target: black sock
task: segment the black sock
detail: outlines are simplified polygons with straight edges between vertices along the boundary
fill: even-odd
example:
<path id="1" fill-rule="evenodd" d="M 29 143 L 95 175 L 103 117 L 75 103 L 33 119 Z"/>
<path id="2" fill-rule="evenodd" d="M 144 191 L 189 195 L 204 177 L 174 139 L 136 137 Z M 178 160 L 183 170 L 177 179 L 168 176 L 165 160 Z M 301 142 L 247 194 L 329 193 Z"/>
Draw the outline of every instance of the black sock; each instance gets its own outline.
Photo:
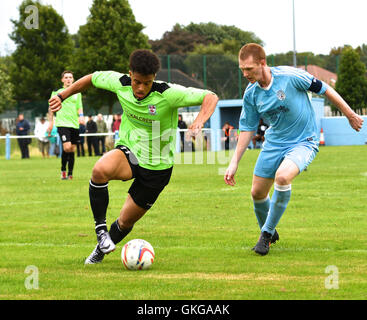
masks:
<path id="1" fill-rule="evenodd" d="M 117 244 L 123 240 L 131 231 L 134 228 L 132 227 L 128 229 L 123 229 L 121 230 L 118 224 L 117 220 L 111 225 L 109 233 L 112 240 L 115 244 Z"/>
<path id="2" fill-rule="evenodd" d="M 108 187 L 108 183 L 100 184 L 95 183 L 90 180 L 89 191 L 90 202 L 95 222 L 95 229 L 96 233 L 102 230 L 107 231 L 106 218 L 106 214 L 109 201 Z"/>
<path id="3" fill-rule="evenodd" d="M 68 152 L 67 154 L 64 150 L 62 153 L 61 160 L 61 171 L 66 171 L 66 167 L 68 159 Z"/>
<path id="4" fill-rule="evenodd" d="M 69 155 L 68 159 L 68 175 L 71 176 L 72 176 L 75 160 L 75 154 L 76 153 L 72 152 L 67 154 Z"/>

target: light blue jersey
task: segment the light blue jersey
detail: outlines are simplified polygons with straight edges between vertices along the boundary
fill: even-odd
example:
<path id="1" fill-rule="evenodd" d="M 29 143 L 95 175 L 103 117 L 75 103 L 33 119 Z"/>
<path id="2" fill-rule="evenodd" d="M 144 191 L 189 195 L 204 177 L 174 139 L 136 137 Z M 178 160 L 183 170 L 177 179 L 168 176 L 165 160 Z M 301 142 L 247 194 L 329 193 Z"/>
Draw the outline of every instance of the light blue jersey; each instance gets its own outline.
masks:
<path id="1" fill-rule="evenodd" d="M 249 84 L 244 95 L 243 108 L 239 123 L 239 127 L 240 131 L 256 131 L 258 127 L 260 118 L 270 125 L 265 135 L 265 139 L 269 144 L 278 145 L 285 145 L 296 144 L 305 140 L 317 142 L 318 137 L 315 113 L 310 100 L 306 91 L 311 91 L 321 95 L 325 93 L 328 87 L 325 83 L 318 80 L 304 70 L 286 66 L 271 67 L 272 80 L 268 88 L 263 88 L 257 83 Z"/>

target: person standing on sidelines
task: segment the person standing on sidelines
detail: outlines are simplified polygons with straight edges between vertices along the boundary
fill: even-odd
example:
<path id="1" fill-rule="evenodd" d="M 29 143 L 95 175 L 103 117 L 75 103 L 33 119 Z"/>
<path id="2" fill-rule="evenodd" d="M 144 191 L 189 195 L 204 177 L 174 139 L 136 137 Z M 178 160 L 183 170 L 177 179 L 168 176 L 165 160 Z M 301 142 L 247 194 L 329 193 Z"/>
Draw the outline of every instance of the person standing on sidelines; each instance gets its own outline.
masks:
<path id="1" fill-rule="evenodd" d="M 99 133 L 104 134 L 108 132 L 107 127 L 107 125 L 103 118 L 103 116 L 100 112 L 97 116 L 97 122 L 96 120 L 97 129 L 97 133 Z M 105 147 L 106 136 L 104 135 L 100 135 L 102 136 L 97 136 L 97 143 L 100 156 L 106 153 L 106 145 Z"/>
<path id="2" fill-rule="evenodd" d="M 160 68 L 160 60 L 155 54 L 148 50 L 136 50 L 130 56 L 129 74 L 124 74 L 112 71 L 95 72 L 82 78 L 64 91 L 60 93 L 61 97 L 53 97 L 49 102 L 51 111 L 55 112 L 62 108 L 61 100 L 83 91 L 92 86 L 115 93 L 123 109 L 122 119 L 119 134 L 119 138 L 116 142 L 115 149 L 110 151 L 97 161 L 93 169 L 89 190 L 90 201 L 95 223 L 95 230 L 98 243 L 89 257 L 85 260 L 85 264 L 93 264 L 101 262 L 105 255 L 115 250 L 115 246 L 130 233 L 136 223 L 152 207 L 159 195 L 169 182 L 171 177 L 176 146 L 176 136 L 178 121 L 178 108 L 197 105 L 201 105 L 201 109 L 190 128 L 192 134 L 198 134 L 214 111 L 218 101 L 218 97 L 210 91 L 191 88 L 155 81 L 156 75 Z M 127 181 L 134 179 L 129 189 L 127 198 L 120 212 L 119 218 L 112 224 L 108 233 L 106 222 L 106 213 L 109 201 L 108 184 L 111 180 Z"/>
<path id="3" fill-rule="evenodd" d="M 51 132 L 54 122 L 54 114 L 55 116 L 55 125 L 57 128 L 63 148 L 61 159 L 61 180 L 73 179 L 73 171 L 75 160 L 75 153 L 76 147 L 80 139 L 79 132 L 79 123 L 84 123 L 83 107 L 82 102 L 82 97 L 81 93 L 78 93 L 66 98 L 68 99 L 63 99 L 60 93 L 71 86 L 75 80 L 72 72 L 66 69 L 61 76 L 61 81 L 63 84 L 63 88 L 52 92 L 51 97 L 57 96 L 61 100 L 63 108 L 56 112 L 49 111 L 49 127 L 48 132 Z"/>
<path id="4" fill-rule="evenodd" d="M 93 135 L 97 133 L 97 125 L 95 121 L 93 120 L 93 116 L 89 114 L 88 119 L 88 120 L 86 124 L 86 133 L 89 134 L 94 134 L 90 136 L 87 136 L 87 141 L 88 153 L 89 157 L 93 156 L 93 149 L 95 157 L 100 155 L 99 151 L 98 142 L 97 136 Z"/>
<path id="5" fill-rule="evenodd" d="M 187 129 L 187 125 L 185 121 L 183 121 L 181 113 L 178 117 L 178 128 L 182 130 L 183 130 Z M 181 147 L 181 152 L 184 152 L 185 150 L 185 131 L 180 131 Z"/>
<path id="6" fill-rule="evenodd" d="M 16 127 L 16 132 L 17 136 L 27 136 L 30 130 L 30 125 L 28 121 L 24 118 L 24 114 L 21 112 L 18 116 Z M 31 143 L 31 138 L 18 138 L 18 144 L 20 148 L 21 154 L 21 158 L 24 159 L 28 159 L 30 158 L 28 145 Z"/>
<path id="7" fill-rule="evenodd" d="M 265 51 L 260 45 L 250 43 L 242 47 L 239 53 L 239 66 L 244 76 L 250 82 L 244 93 L 243 108 L 239 123 L 240 135 L 236 150 L 224 177 L 225 183 L 231 186 L 235 185 L 234 177 L 238 168 L 239 163 L 253 136 L 258 126 L 260 118 L 264 119 L 270 126 L 265 135 L 265 141 L 255 166 L 251 191 L 255 212 L 261 232 L 258 242 L 253 249 L 257 254 L 264 255 L 268 254 L 270 245 L 280 239 L 275 228 L 286 209 L 291 196 L 291 185 L 294 178 L 307 168 L 317 154 L 319 144 L 315 113 L 308 96 L 307 91 L 326 96 L 347 118 L 352 128 L 359 132 L 363 124 L 363 119 L 355 113 L 335 90 L 301 69 L 283 66 L 271 68 L 267 66 Z M 274 191 L 270 200 L 269 191 L 274 183 Z"/>
<path id="8" fill-rule="evenodd" d="M 84 157 L 85 155 L 85 151 L 84 147 L 85 139 L 84 135 L 86 132 L 86 126 L 82 123 L 80 123 L 79 129 L 80 139 L 78 143 L 77 144 L 77 156 L 80 157 L 80 156 Z"/>
<path id="9" fill-rule="evenodd" d="M 50 145 L 49 140 L 46 134 L 49 127 L 48 123 L 43 116 L 38 120 L 40 121 L 36 123 L 35 130 L 35 136 L 37 137 L 39 150 L 42 154 L 43 158 L 49 158 L 49 151 Z"/>

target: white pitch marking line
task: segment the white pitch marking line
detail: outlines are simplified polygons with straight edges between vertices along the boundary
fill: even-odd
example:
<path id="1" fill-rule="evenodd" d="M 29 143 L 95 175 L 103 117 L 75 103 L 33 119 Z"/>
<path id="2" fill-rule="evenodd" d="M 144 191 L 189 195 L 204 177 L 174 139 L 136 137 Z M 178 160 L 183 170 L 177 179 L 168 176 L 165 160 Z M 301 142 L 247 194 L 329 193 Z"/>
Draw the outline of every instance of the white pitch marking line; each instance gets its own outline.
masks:
<path id="1" fill-rule="evenodd" d="M 74 247 L 83 248 L 92 248 L 96 245 L 92 244 L 91 245 L 83 244 L 64 244 L 42 243 L 28 243 L 6 242 L 0 243 L 0 247 L 18 246 L 19 247 L 48 247 L 52 248 L 56 247 L 61 248 L 61 247 L 68 248 L 76 248 Z M 367 253 L 367 249 L 336 249 L 336 250 L 328 248 L 282 248 L 273 246 L 272 250 L 279 251 L 286 251 L 290 252 L 299 251 L 325 252 L 336 252 L 359 253 Z M 176 246 L 168 246 L 162 247 L 158 246 L 154 246 L 155 248 L 160 249 L 174 249 L 206 250 L 210 250 L 219 249 L 216 247 L 198 247 Z M 240 249 L 247 250 L 251 250 L 252 246 L 243 246 L 239 247 L 220 247 L 221 250 L 236 250 Z"/>

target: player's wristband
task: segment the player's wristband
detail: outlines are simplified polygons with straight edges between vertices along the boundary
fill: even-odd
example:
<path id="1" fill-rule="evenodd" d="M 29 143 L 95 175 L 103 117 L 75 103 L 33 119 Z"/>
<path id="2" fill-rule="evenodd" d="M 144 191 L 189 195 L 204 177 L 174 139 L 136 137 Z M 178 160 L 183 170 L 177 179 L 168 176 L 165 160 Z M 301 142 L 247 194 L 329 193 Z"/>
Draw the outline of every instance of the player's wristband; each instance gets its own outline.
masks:
<path id="1" fill-rule="evenodd" d="M 81 113 L 80 112 L 79 117 L 84 117 L 84 115 L 85 114 Z"/>
<path id="2" fill-rule="evenodd" d="M 62 96 L 60 95 L 62 94 L 57 94 L 57 95 L 60 99 L 62 103 L 64 100 Z"/>

